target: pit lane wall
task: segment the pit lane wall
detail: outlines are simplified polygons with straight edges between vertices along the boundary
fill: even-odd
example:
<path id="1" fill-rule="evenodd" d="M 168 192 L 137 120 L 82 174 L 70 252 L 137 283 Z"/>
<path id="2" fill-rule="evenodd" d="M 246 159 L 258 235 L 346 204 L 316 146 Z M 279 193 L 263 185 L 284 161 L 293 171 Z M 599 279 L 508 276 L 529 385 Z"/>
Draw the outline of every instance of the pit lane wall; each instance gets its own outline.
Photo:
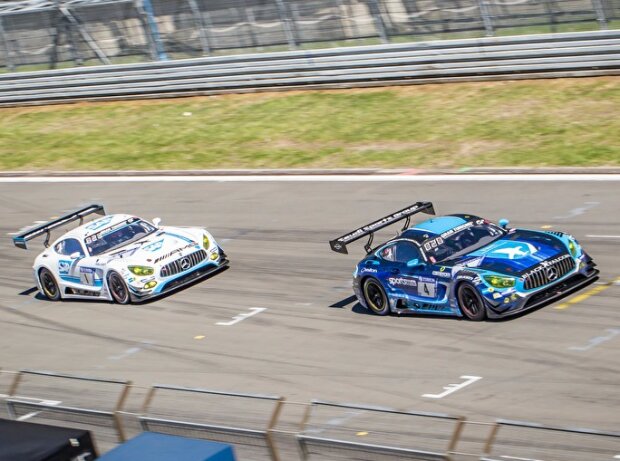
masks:
<path id="1" fill-rule="evenodd" d="M 361 460 L 466 460 L 497 461 L 511 459 L 550 461 L 610 460 L 620 454 L 620 433 L 580 428 L 553 427 L 535 423 L 500 419 L 493 421 L 475 421 L 459 415 L 398 410 L 391 408 L 316 400 L 309 402 L 294 402 L 280 396 L 245 393 L 157 384 L 147 388 L 133 385 L 130 381 L 95 378 L 30 370 L 4 372 L 0 371 L 0 391 L 6 390 L 0 415 L 19 420 L 87 429 L 93 433 L 101 452 L 107 451 L 131 437 L 144 431 L 206 439 L 233 445 L 240 459 L 291 461 L 354 459 Z M 128 401 L 143 401 L 133 409 Z"/>

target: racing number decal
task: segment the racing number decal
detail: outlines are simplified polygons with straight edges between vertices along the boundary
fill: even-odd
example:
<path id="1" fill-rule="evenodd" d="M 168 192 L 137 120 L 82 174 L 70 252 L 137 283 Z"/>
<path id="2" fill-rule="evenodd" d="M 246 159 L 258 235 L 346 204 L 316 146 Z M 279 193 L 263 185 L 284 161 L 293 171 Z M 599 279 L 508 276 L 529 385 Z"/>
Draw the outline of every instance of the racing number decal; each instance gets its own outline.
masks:
<path id="1" fill-rule="evenodd" d="M 422 281 L 418 281 L 418 295 L 422 297 L 434 298 L 435 297 L 436 289 L 435 282 Z"/>

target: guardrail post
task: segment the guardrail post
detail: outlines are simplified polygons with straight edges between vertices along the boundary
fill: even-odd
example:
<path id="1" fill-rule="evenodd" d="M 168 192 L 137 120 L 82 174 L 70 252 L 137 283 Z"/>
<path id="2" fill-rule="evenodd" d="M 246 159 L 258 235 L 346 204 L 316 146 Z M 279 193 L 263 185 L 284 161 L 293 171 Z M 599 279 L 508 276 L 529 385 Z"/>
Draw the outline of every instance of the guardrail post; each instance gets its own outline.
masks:
<path id="1" fill-rule="evenodd" d="M 200 10 L 195 0 L 187 0 L 191 10 L 194 24 L 198 32 L 203 55 L 209 55 L 211 52 L 209 41 L 205 30 L 205 26 L 203 18 Z"/>
<path id="2" fill-rule="evenodd" d="M 456 449 L 458 443 L 460 439 L 460 437 L 465 425 L 465 418 L 460 416 L 456 423 L 456 425 L 451 438 L 447 449 L 446 460 L 448 461 L 452 460 L 451 455 Z"/>
<path id="3" fill-rule="evenodd" d="M 4 18 L 0 17 L 0 41 L 2 41 L 3 47 L 5 50 L 5 59 L 7 70 L 11 71 L 15 71 L 15 66 L 12 60 L 12 50 L 9 42 L 6 35 L 3 25 L 3 19 Z"/>
<path id="4" fill-rule="evenodd" d="M 283 29 L 288 43 L 289 49 L 293 50 L 297 48 L 297 43 L 295 38 L 294 29 L 291 23 L 292 23 L 291 18 L 286 7 L 284 0 L 275 0 L 281 21 L 283 25 Z"/>
<path id="5" fill-rule="evenodd" d="M 483 453 L 485 457 L 491 454 L 492 447 L 500 427 L 500 424 L 497 422 L 495 422 L 491 430 L 488 438 L 485 444 Z"/>
<path id="6" fill-rule="evenodd" d="M 380 6 L 377 0 L 368 0 L 368 5 L 369 11 L 374 20 L 377 31 L 380 38 L 383 43 L 389 43 L 389 35 L 382 16 Z"/>
<path id="7" fill-rule="evenodd" d="M 480 10 L 480 14 L 485 28 L 485 32 L 486 36 L 494 36 L 494 30 L 491 17 L 489 10 L 488 5 L 486 0 L 478 0 L 478 5 Z"/>
<path id="8" fill-rule="evenodd" d="M 544 5 L 545 9 L 546 12 L 549 17 L 551 33 L 552 32 L 556 33 L 557 29 L 557 21 L 556 14 L 553 8 L 552 0 L 543 0 Z"/>
<path id="9" fill-rule="evenodd" d="M 266 433 L 266 438 L 269 450 L 271 455 L 272 461 L 280 461 L 279 455 L 276 447 L 272 432 L 277 423 L 283 407 L 285 399 L 282 396 L 277 402 L 269 422 Z"/>
<path id="10" fill-rule="evenodd" d="M 595 11 L 597 18 L 598 23 L 599 21 L 599 26 L 601 30 L 608 30 L 608 24 L 604 9 L 601 0 L 592 0 L 592 5 Z"/>
<path id="11" fill-rule="evenodd" d="M 145 32 L 152 47 L 152 55 L 153 59 L 163 61 L 168 60 L 168 58 L 164 48 L 155 18 L 151 0 L 136 0 L 138 9 L 142 18 L 143 18 L 145 27 Z"/>
<path id="12" fill-rule="evenodd" d="M 125 442 L 126 438 L 124 430 L 121 419 L 119 413 L 123 408 L 129 392 L 132 382 L 128 380 L 125 384 L 116 404 L 114 411 L 114 420 L 120 443 L 121 442 Z"/>

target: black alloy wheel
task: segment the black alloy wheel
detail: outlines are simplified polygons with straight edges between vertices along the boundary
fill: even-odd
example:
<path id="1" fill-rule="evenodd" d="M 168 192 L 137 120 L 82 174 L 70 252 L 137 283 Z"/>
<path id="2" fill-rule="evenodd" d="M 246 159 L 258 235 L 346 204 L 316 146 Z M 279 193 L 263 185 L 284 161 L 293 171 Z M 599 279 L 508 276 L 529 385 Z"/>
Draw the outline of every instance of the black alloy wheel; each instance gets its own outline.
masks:
<path id="1" fill-rule="evenodd" d="M 379 282 L 375 279 L 369 278 L 364 282 L 363 289 L 364 297 L 367 305 L 372 312 L 378 315 L 386 315 L 390 312 L 389 303 L 385 291 Z"/>
<path id="2" fill-rule="evenodd" d="M 118 273 L 114 272 L 110 272 L 108 276 L 108 287 L 111 295 L 115 302 L 119 304 L 128 304 L 130 300 L 129 291 L 127 286 L 122 277 Z"/>
<path id="3" fill-rule="evenodd" d="M 466 318 L 473 321 L 482 321 L 486 316 L 486 310 L 484 301 L 476 288 L 468 283 L 462 283 L 458 288 L 457 295 L 458 303 L 461 311 Z"/>
<path id="4" fill-rule="evenodd" d="M 39 280 L 44 294 L 48 299 L 52 301 L 56 301 L 60 300 L 61 296 L 59 287 L 52 273 L 48 269 L 44 268 L 39 271 Z"/>

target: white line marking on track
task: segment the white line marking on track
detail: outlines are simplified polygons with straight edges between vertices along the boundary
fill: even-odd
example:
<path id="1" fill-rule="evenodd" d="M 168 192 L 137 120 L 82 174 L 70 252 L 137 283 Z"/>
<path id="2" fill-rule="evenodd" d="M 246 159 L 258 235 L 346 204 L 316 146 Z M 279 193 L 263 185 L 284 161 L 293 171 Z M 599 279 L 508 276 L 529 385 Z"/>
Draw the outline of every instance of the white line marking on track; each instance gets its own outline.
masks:
<path id="1" fill-rule="evenodd" d="M 601 202 L 585 202 L 583 206 L 572 209 L 567 215 L 554 217 L 553 219 L 569 219 L 585 213 L 586 211 L 599 205 Z"/>
<path id="2" fill-rule="evenodd" d="M 232 321 L 226 322 L 217 322 L 216 325 L 226 326 L 230 326 L 235 324 L 245 319 L 255 315 L 266 310 L 268 308 L 256 307 L 248 309 L 252 312 L 239 314 L 234 317 Z"/>
<path id="3" fill-rule="evenodd" d="M 620 329 L 608 329 L 604 330 L 610 334 L 603 336 L 598 336 L 590 339 L 588 344 L 585 346 L 572 346 L 567 349 L 571 350 L 582 351 L 586 351 L 603 343 L 612 339 L 618 335 L 620 335 Z"/>
<path id="4" fill-rule="evenodd" d="M 423 394 L 422 397 L 440 399 L 479 380 L 483 377 L 474 376 L 470 376 L 464 375 L 459 378 L 463 379 L 467 380 L 459 384 L 449 384 L 443 387 L 445 391 L 439 394 Z"/>
<path id="5" fill-rule="evenodd" d="M 587 234 L 586 237 L 591 238 L 614 239 L 620 239 L 620 235 L 601 235 Z"/>
<path id="6" fill-rule="evenodd" d="M 461 174 L 451 175 L 397 175 L 379 174 L 377 175 L 283 175 L 215 176 L 87 176 L 19 177 L 0 177 L 0 183 L 82 183 L 105 182 L 387 182 L 457 182 L 470 181 L 477 182 L 500 181 L 533 181 L 537 182 L 554 181 L 567 181 L 571 182 L 580 181 L 620 181 L 620 174 L 532 174 L 474 175 Z"/>
<path id="7" fill-rule="evenodd" d="M 508 459 L 520 461 L 545 461 L 539 459 L 529 458 L 517 457 L 505 455 L 501 455 L 500 457 L 506 459 Z"/>

